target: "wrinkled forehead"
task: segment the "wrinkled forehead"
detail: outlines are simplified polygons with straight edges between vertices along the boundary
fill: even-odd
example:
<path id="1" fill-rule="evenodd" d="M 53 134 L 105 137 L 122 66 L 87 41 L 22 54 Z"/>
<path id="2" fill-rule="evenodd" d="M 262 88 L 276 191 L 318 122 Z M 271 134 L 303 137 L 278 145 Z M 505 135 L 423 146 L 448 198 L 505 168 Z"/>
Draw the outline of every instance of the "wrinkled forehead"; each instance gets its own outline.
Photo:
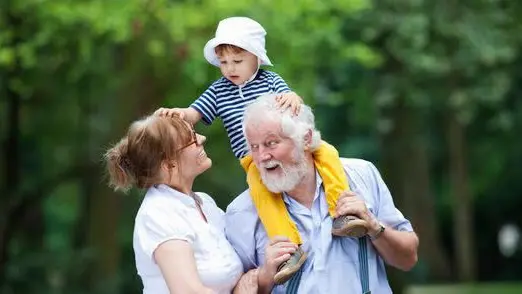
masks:
<path id="1" fill-rule="evenodd" d="M 281 127 L 281 123 L 279 120 L 267 119 L 262 117 L 258 117 L 258 119 L 251 119 L 246 122 L 245 127 L 245 136 L 248 141 L 257 141 L 264 140 L 271 137 L 282 138 L 280 137 L 285 137 Z"/>

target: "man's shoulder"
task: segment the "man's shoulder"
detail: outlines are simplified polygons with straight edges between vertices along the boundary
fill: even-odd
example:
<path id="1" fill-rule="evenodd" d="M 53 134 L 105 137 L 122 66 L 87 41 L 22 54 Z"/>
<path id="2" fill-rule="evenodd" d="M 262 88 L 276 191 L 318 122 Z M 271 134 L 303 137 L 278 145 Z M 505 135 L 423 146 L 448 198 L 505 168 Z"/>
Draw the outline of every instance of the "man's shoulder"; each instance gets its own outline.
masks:
<path id="1" fill-rule="evenodd" d="M 366 190 L 367 192 L 376 191 L 381 188 L 382 180 L 379 172 L 373 163 L 369 161 L 361 159 L 353 158 L 340 158 L 344 169 L 351 188 L 361 190 Z M 365 193 L 367 201 L 373 202 L 377 201 L 375 199 L 371 200 L 370 198 L 374 198 L 378 196 L 377 194 L 373 193 Z"/>
<path id="2" fill-rule="evenodd" d="M 345 158 L 341 157 L 340 159 L 343 166 L 346 172 L 348 172 L 351 170 L 362 171 L 371 169 L 374 166 L 372 162 L 363 159 L 355 158 Z"/>
<path id="3" fill-rule="evenodd" d="M 372 162 L 363 159 L 353 158 L 340 158 L 344 169 L 347 176 L 350 182 L 357 184 L 357 183 L 362 184 L 369 186 L 375 184 L 375 177 L 378 172 L 375 166 Z"/>
<path id="4" fill-rule="evenodd" d="M 249 192 L 249 188 L 239 195 L 227 206 L 226 211 L 227 214 L 231 213 L 246 212 L 250 213 L 251 212 L 256 212 L 256 210 L 251 198 L 251 196 Z"/>

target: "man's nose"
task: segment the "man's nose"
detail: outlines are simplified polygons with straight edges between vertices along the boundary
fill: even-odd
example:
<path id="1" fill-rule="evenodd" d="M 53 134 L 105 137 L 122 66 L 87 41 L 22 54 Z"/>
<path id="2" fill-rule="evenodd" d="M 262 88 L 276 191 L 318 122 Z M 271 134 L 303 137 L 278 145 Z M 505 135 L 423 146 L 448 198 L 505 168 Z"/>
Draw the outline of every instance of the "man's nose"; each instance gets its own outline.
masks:
<path id="1" fill-rule="evenodd" d="M 261 149 L 260 152 L 260 157 L 261 161 L 266 161 L 271 159 L 272 157 L 270 153 L 271 152 L 267 152 L 269 151 L 265 149 Z"/>

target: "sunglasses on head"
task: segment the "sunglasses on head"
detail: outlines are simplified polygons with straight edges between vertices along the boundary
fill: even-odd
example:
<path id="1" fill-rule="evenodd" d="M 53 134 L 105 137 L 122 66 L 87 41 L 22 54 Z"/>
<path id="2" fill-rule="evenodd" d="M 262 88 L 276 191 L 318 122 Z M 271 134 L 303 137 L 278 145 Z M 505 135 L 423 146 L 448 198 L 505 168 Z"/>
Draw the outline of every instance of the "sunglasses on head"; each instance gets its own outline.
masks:
<path id="1" fill-rule="evenodd" d="M 196 146 L 198 146 L 200 145 L 197 139 L 197 135 L 195 130 L 193 126 L 192 125 L 190 126 L 191 130 L 191 135 L 192 137 L 190 141 L 182 147 L 177 150 L 180 151 L 192 145 L 192 144 L 196 144 Z"/>

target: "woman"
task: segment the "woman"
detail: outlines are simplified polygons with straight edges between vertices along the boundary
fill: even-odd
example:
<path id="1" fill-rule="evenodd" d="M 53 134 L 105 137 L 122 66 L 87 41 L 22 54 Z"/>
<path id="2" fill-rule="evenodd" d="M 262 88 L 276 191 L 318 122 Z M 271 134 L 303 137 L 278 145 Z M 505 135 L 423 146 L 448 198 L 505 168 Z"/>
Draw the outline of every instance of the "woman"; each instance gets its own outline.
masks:
<path id="1" fill-rule="evenodd" d="M 151 116 L 131 124 L 126 137 L 106 152 L 105 158 L 110 177 L 110 185 L 117 190 L 128 191 L 132 186 L 148 189 L 136 216 L 133 241 L 137 271 L 143 282 L 143 294 L 184 293 L 230 293 L 234 288 L 234 293 L 256 293 L 257 277 L 255 272 L 249 272 L 240 279 L 243 273 L 242 263 L 226 239 L 224 232 L 223 212 L 208 194 L 192 192 L 192 186 L 196 177 L 211 167 L 211 159 L 207 157 L 203 147 L 206 138 L 196 133 L 191 125 L 178 117 L 168 117 Z"/>

